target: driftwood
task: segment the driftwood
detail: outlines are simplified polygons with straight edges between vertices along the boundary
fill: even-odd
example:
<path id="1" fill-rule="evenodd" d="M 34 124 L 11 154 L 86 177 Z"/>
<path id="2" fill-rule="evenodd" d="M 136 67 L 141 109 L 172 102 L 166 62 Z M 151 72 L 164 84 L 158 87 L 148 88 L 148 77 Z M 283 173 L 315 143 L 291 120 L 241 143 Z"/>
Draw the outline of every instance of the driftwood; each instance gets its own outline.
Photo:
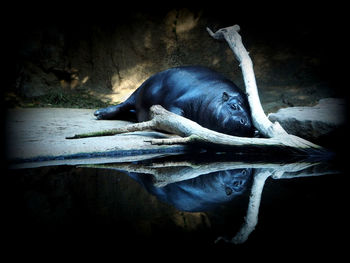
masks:
<path id="1" fill-rule="evenodd" d="M 212 37 L 216 39 L 225 39 L 234 53 L 241 67 L 249 103 L 251 110 L 253 123 L 255 127 L 265 138 L 251 138 L 232 136 L 216 132 L 205 128 L 192 121 L 163 109 L 160 105 L 151 106 L 150 113 L 151 120 L 141 123 L 132 124 L 128 126 L 117 129 L 95 133 L 79 134 L 72 137 L 67 137 L 68 139 L 110 135 L 134 131 L 138 131 L 152 129 L 169 132 L 181 136 L 180 138 L 162 139 L 153 139 L 148 142 L 159 145 L 184 144 L 199 144 L 206 147 L 210 147 L 219 150 L 235 151 L 253 153 L 258 150 L 271 153 L 272 150 L 284 153 L 310 155 L 328 153 L 325 149 L 302 138 L 287 133 L 278 122 L 272 123 L 265 114 L 261 105 L 256 84 L 252 62 L 242 42 L 241 37 L 238 33 L 240 29 L 238 25 L 233 26 L 221 29 L 214 33 L 208 28 L 206 29 Z"/>
<path id="2" fill-rule="evenodd" d="M 163 187 L 169 184 L 187 180 L 195 178 L 201 175 L 227 170 L 238 169 L 254 169 L 257 171 L 268 170 L 272 178 L 277 179 L 292 178 L 313 176 L 317 176 L 332 173 L 336 173 L 336 171 L 328 167 L 323 163 L 309 161 L 308 160 L 288 163 L 270 162 L 251 162 L 235 160 L 233 161 L 225 161 L 203 162 L 197 163 L 192 161 L 158 162 L 154 159 L 151 164 L 144 165 L 139 163 L 135 164 L 131 163 L 99 164 L 95 165 L 85 165 L 84 167 L 115 169 L 121 170 L 129 172 L 151 174 L 153 177 L 153 184 L 157 187 Z"/>
<path id="3" fill-rule="evenodd" d="M 165 139 L 152 139 L 148 141 L 152 144 L 159 145 L 186 144 L 190 144 L 194 145 L 198 144 L 205 147 L 210 147 L 219 150 L 254 153 L 260 150 L 260 153 L 267 150 L 281 152 L 288 154 L 322 154 L 326 151 L 319 146 L 293 135 L 279 136 L 271 138 L 253 138 L 233 136 L 224 134 L 207 129 L 188 119 L 168 111 L 159 105 L 153 105 L 150 110 L 151 120 L 145 122 L 132 124 L 127 126 L 106 131 L 99 133 L 89 133 L 76 135 L 69 138 L 82 138 L 96 136 L 112 135 L 135 131 L 150 130 L 159 130 L 179 135 L 180 137 Z"/>

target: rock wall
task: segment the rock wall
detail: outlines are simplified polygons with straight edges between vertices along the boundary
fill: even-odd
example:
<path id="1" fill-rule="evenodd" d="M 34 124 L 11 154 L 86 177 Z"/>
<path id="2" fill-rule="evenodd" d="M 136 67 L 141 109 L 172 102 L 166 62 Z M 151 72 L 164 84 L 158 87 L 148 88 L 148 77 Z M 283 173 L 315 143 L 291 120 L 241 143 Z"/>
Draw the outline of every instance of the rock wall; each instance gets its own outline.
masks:
<path id="1" fill-rule="evenodd" d="M 164 8 L 153 10 L 149 8 L 144 10 L 118 10 L 114 16 L 107 12 L 105 18 L 102 14 L 96 19 L 83 15 L 57 20 L 46 16 L 33 22 L 24 23 L 16 29 L 15 70 L 14 80 L 7 93 L 22 97 L 36 97 L 53 92 L 88 93 L 98 98 L 115 103 L 123 100 L 145 80 L 152 74 L 171 67 L 183 65 L 202 65 L 210 67 L 229 77 L 239 86 L 243 88 L 243 82 L 239 66 L 227 44 L 211 39 L 205 30 L 207 26 L 214 30 L 234 24 L 240 24 L 243 41 L 253 60 L 262 103 L 266 111 L 272 111 L 284 106 L 315 104 L 320 98 L 333 96 L 339 91 L 330 85 L 332 78 L 328 73 L 329 56 L 319 34 L 323 25 L 317 20 L 305 23 L 306 20 L 298 20 L 294 25 L 286 18 L 282 20 L 275 19 L 255 20 L 223 10 L 204 8 Z"/>
<path id="2" fill-rule="evenodd" d="M 346 101 L 342 99 L 326 98 L 328 99 L 321 99 L 318 104 L 312 107 L 289 107 L 281 109 L 275 113 L 268 114 L 268 118 L 273 122 L 279 122 L 288 133 L 295 135 L 326 147 L 333 150 L 340 150 L 335 147 L 343 147 L 344 141 L 347 135 L 346 117 Z"/>

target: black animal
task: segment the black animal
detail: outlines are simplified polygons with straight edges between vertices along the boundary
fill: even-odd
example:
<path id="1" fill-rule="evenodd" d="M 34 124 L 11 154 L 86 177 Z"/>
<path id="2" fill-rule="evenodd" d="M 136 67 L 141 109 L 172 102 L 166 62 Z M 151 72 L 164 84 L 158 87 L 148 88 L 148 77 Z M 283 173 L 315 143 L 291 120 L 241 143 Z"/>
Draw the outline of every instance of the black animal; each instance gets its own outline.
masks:
<path id="1" fill-rule="evenodd" d="M 172 205 L 178 209 L 184 211 L 196 212 L 205 211 L 209 211 L 214 209 L 221 205 L 231 201 L 236 197 L 244 193 L 249 186 L 253 175 L 253 169 L 249 168 L 245 169 L 237 169 L 215 172 L 201 175 L 195 178 L 174 183 L 169 184 L 163 187 L 155 187 L 152 181 L 152 177 L 148 174 L 129 173 L 129 176 L 139 182 L 147 191 L 156 196 L 159 200 Z"/>
<path id="2" fill-rule="evenodd" d="M 148 79 L 125 101 L 118 105 L 97 110 L 94 114 L 98 119 L 121 119 L 142 121 L 149 120 L 149 110 L 151 106 L 159 104 L 169 111 L 185 117 L 194 121 L 202 126 L 222 133 L 245 137 L 252 137 L 254 134 L 254 128 L 252 124 L 250 109 L 246 96 L 235 84 L 223 76 L 212 70 L 204 67 L 195 66 L 173 68 L 163 71 L 152 76 Z"/>

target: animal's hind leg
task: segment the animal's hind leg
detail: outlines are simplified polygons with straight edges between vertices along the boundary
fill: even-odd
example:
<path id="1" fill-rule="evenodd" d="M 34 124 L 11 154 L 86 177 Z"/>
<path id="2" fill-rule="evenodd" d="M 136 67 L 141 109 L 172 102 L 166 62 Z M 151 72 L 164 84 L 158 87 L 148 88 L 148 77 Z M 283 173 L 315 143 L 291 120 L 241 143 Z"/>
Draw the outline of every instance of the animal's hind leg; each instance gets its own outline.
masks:
<path id="1" fill-rule="evenodd" d="M 114 106 L 110 106 L 106 108 L 102 108 L 95 111 L 94 114 L 95 115 L 97 119 L 113 119 L 114 115 L 116 115 L 117 114 L 119 110 L 118 111 L 120 105 L 116 105 Z"/>
<path id="2" fill-rule="evenodd" d="M 124 102 L 125 103 L 123 103 L 105 108 L 100 109 L 94 112 L 94 116 L 95 115 L 97 119 L 102 120 L 121 119 L 119 120 L 134 120 L 136 119 L 136 115 L 132 105 L 129 104 Z"/>

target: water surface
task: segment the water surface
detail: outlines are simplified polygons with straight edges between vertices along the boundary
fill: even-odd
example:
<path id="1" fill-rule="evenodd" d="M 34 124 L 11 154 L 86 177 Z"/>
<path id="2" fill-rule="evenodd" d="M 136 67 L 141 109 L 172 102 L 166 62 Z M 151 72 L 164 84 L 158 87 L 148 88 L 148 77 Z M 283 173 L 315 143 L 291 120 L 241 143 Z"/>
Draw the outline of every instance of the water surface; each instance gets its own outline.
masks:
<path id="1" fill-rule="evenodd" d="M 15 169 L 9 170 L 10 179 L 14 187 L 6 198 L 10 205 L 10 241 L 19 247 L 39 247 L 44 249 L 61 248 L 65 251 L 79 246 L 87 250 L 101 248 L 117 253 L 131 247 L 135 249 L 176 248 L 176 250 L 200 248 L 204 251 L 253 251 L 257 249 L 283 248 L 287 251 L 314 251 L 325 252 L 334 247 L 338 256 L 344 247 L 345 229 L 347 229 L 346 172 L 334 162 L 321 163 L 315 162 L 266 163 L 227 158 L 219 155 L 199 157 L 186 156 L 172 157 L 129 163 L 117 163 L 88 166 L 56 166 L 27 169 Z"/>

